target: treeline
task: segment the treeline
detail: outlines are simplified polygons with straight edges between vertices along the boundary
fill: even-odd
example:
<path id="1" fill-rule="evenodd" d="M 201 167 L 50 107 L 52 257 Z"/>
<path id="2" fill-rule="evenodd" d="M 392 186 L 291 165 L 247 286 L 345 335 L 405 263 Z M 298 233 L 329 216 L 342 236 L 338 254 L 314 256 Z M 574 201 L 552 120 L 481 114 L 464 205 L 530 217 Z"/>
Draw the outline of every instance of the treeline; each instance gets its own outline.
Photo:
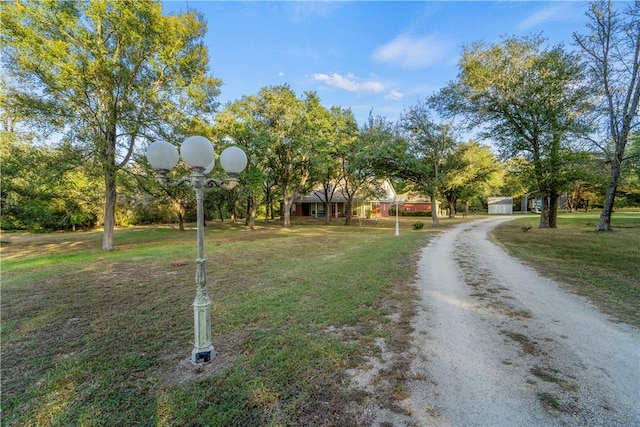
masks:
<path id="1" fill-rule="evenodd" d="M 358 125 L 349 107 L 324 107 L 315 91 L 298 95 L 287 85 L 267 87 L 222 107 L 215 102 L 222 82 L 209 74 L 208 54 L 203 42 L 206 29 L 205 18 L 195 11 L 164 17 L 160 2 L 3 2 L 2 46 L 4 70 L 0 109 L 2 128 L 2 219 L 2 229 L 51 230 L 104 225 L 103 250 L 113 250 L 113 226 L 193 220 L 196 205 L 190 188 L 161 188 L 156 182 L 143 153 L 150 142 L 161 139 L 177 145 L 189 135 L 202 135 L 215 142 L 218 154 L 228 135 L 249 155 L 249 166 L 241 176 L 241 186 L 229 193 L 211 188 L 206 197 L 207 219 L 245 218 L 250 227 L 256 218 L 277 218 L 283 203 L 283 226 L 290 226 L 290 211 L 296 197 L 320 186 L 328 204 L 339 190 L 349 203 L 377 194 L 380 178 L 390 178 L 398 192 L 412 191 L 446 204 L 453 215 L 461 204 L 476 204 L 488 195 L 511 195 L 515 198 L 536 191 L 543 200 L 540 227 L 554 227 L 560 197 L 566 194 L 571 208 L 603 205 L 599 229 L 608 230 L 615 201 L 618 206 L 637 206 L 640 198 L 638 111 L 640 96 L 640 3 L 595 2 L 589 6 L 590 26 L 574 37 L 578 50 L 549 45 L 541 36 L 509 37 L 496 44 L 475 43 L 463 48 L 457 77 L 446 87 L 406 108 L 397 123 L 372 112 L 366 123 Z M 462 141 L 458 135 L 471 129 L 478 131 L 478 140 L 492 140 L 497 152 L 475 140 Z M 172 172 L 174 178 L 188 174 L 184 164 Z M 432 221 L 437 224 L 437 213 L 432 211 Z"/>
<path id="2" fill-rule="evenodd" d="M 476 210 L 486 205 L 486 197 L 495 194 L 513 195 L 515 203 L 519 204 L 519 197 L 536 187 L 531 166 L 524 156 L 500 161 L 489 147 L 474 141 L 461 142 L 452 137 L 440 153 L 437 182 L 425 155 L 430 151 L 425 147 L 409 148 L 409 138 L 404 137 L 401 125 L 408 126 L 407 122 L 391 123 L 383 117 L 370 117 L 369 122 L 360 129 L 347 109 L 339 115 L 348 126 L 337 126 L 337 109 L 326 111 L 329 128 L 341 129 L 343 139 L 325 138 L 315 141 L 303 149 L 300 142 L 288 141 L 291 157 L 297 152 L 307 152 L 308 162 L 301 158 L 297 169 L 290 171 L 268 167 L 277 161 L 276 152 L 283 154 L 285 147 L 272 151 L 277 146 L 263 130 L 257 138 L 250 128 L 233 134 L 252 158 L 249 169 L 241 178 L 242 185 L 230 192 L 212 188 L 207 190 L 205 211 L 207 220 L 264 218 L 270 221 L 280 216 L 282 174 L 298 172 L 297 182 L 290 177 L 287 183 L 296 185 L 291 196 L 322 183 L 331 201 L 336 181 L 358 197 L 365 194 L 375 196 L 379 176 L 390 176 L 398 192 L 412 190 L 422 194 L 435 194 L 452 216 L 469 206 Z M 88 229 L 99 226 L 103 220 L 104 187 L 99 167 L 68 143 L 57 146 L 38 145 L 16 139 L 14 133 L 5 133 L 0 154 L 2 165 L 2 229 L 39 231 Z M 117 224 L 121 226 L 195 221 L 195 196 L 190 188 L 167 189 L 157 185 L 141 156 L 138 163 L 133 163 L 119 171 L 117 179 L 119 191 L 116 208 Z M 562 190 L 567 197 L 567 207 L 573 210 L 602 207 L 607 180 L 607 162 L 600 156 L 583 151 L 576 152 L 572 161 L 566 160 L 562 166 L 574 170 Z M 629 161 L 623 173 L 616 207 L 640 207 L 640 186 L 638 162 Z M 241 107 L 246 108 L 258 97 L 250 97 L 230 105 L 218 114 L 216 134 L 228 134 L 231 130 L 228 125 L 238 126 L 238 120 L 231 112 Z M 279 91 L 292 92 L 284 86 L 262 89 L 261 96 L 268 97 Z M 637 138 L 629 151 L 639 151 Z M 183 168 L 175 176 L 188 174 Z M 427 185 L 436 185 L 434 193 Z"/>

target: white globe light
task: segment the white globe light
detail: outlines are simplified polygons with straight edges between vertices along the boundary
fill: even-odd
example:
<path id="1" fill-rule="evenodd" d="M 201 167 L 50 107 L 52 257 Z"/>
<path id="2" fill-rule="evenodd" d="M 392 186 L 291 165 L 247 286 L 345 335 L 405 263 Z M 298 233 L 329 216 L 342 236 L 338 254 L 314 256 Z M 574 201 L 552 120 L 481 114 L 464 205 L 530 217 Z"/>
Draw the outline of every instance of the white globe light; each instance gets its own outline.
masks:
<path id="1" fill-rule="evenodd" d="M 236 146 L 230 146 L 223 151 L 220 156 L 220 163 L 223 169 L 227 172 L 231 174 L 237 174 L 243 171 L 247 165 L 248 160 L 246 155 L 243 150 Z"/>
<path id="2" fill-rule="evenodd" d="M 182 144 L 180 150 L 180 154 L 189 167 L 194 168 L 198 167 L 205 168 L 214 161 L 214 148 L 212 143 L 206 138 L 202 136 L 193 136 L 186 139 Z"/>
<path id="3" fill-rule="evenodd" d="M 157 170 L 171 170 L 178 163 L 179 157 L 178 151 L 175 146 L 166 141 L 158 140 L 149 145 L 146 152 L 146 157 L 153 168 Z"/>
<path id="4" fill-rule="evenodd" d="M 204 175 L 208 175 L 213 169 L 215 164 L 215 161 L 212 161 L 205 169 L 203 172 Z"/>

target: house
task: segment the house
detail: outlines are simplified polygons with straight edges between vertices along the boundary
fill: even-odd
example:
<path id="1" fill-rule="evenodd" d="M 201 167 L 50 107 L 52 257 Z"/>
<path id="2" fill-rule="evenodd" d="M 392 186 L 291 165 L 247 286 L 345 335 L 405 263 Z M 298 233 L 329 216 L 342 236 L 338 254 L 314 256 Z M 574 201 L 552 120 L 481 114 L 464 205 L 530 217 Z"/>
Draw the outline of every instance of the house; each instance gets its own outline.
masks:
<path id="1" fill-rule="evenodd" d="M 432 206 L 430 198 L 426 198 L 420 194 L 415 192 L 407 192 L 397 196 L 401 200 L 402 200 L 399 211 L 401 216 L 403 212 L 431 212 Z M 439 215 L 440 215 L 441 202 L 436 200 L 436 208 Z"/>
<path id="2" fill-rule="evenodd" d="M 379 181 L 378 188 L 371 192 L 373 195 L 366 197 L 355 197 L 352 202 L 351 216 L 365 218 L 378 218 L 391 216 L 395 215 L 394 205 L 399 202 L 399 214 L 406 212 L 431 212 L 431 201 L 422 197 L 418 193 L 408 192 L 398 196 L 388 180 Z M 325 217 L 324 207 L 325 195 L 323 187 L 319 187 L 307 194 L 295 198 L 291 210 L 291 216 Z M 341 186 L 336 188 L 330 200 L 330 217 L 346 217 L 347 200 L 344 194 L 344 188 Z M 440 202 L 437 202 L 437 208 L 440 209 Z"/>
<path id="3" fill-rule="evenodd" d="M 387 179 L 379 182 L 378 188 L 371 192 L 373 195 L 366 197 L 355 197 L 352 201 L 351 211 L 352 216 L 365 217 L 383 217 L 390 216 L 391 212 L 391 207 L 394 203 L 396 195 L 392 185 Z M 295 198 L 291 208 L 291 215 L 300 216 L 322 217 L 325 216 L 324 208 L 325 196 L 324 189 L 320 187 L 305 195 L 301 195 Z M 345 217 L 348 203 L 343 186 L 340 186 L 335 189 L 331 198 L 329 207 L 331 217 Z"/>

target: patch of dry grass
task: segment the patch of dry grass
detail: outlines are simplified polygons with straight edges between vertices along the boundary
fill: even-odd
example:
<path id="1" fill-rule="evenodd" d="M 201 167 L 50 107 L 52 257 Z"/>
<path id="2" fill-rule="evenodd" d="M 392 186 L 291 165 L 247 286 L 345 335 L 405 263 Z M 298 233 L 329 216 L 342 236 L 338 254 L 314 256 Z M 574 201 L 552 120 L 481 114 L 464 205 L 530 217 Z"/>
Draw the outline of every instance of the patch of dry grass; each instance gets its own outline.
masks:
<path id="1" fill-rule="evenodd" d="M 433 229 L 410 231 L 410 222 L 403 222 L 401 236 L 395 238 L 393 221 L 368 221 L 354 226 L 297 224 L 292 231 L 261 223 L 253 233 L 238 225 L 209 223 L 205 232 L 209 291 L 212 299 L 212 327 L 217 356 L 211 364 L 196 368 L 187 362 L 192 346 L 195 255 L 195 231 L 190 227 L 183 233 L 172 227 L 145 227 L 115 231 L 116 252 L 100 251 L 101 233 L 2 234 L 2 425 L 310 425 L 357 425 L 363 421 L 362 402 L 371 397 L 350 387 L 345 371 L 375 352 L 376 337 L 385 337 L 388 347 L 396 353 L 408 348 L 416 249 L 424 245 Z M 397 373 L 408 367 L 408 360 L 398 358 L 388 378 L 388 399 L 403 396 L 403 377 Z M 348 335 L 326 332 L 349 330 Z"/>

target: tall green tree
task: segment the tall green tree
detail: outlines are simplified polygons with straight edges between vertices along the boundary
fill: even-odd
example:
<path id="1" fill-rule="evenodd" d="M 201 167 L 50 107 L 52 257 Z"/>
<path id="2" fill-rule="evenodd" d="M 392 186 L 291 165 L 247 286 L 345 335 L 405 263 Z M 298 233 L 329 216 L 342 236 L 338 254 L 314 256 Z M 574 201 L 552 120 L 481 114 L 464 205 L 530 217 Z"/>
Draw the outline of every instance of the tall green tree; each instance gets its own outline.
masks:
<path id="1" fill-rule="evenodd" d="M 280 189 L 283 202 L 283 226 L 288 229 L 291 225 L 291 209 L 295 196 L 310 188 L 312 173 L 312 161 L 311 156 L 314 149 L 314 144 L 320 144 L 324 141 L 314 132 L 313 121 L 305 116 L 314 109 L 317 97 L 313 94 L 307 94 L 302 98 L 298 98 L 294 91 L 287 85 L 281 85 L 262 88 L 258 94 L 250 99 L 252 112 L 258 136 L 257 143 L 265 156 L 264 167 L 275 180 Z"/>
<path id="2" fill-rule="evenodd" d="M 313 140 L 312 145 L 313 149 L 311 153 L 311 173 L 310 182 L 313 187 L 319 183 L 322 187 L 322 197 L 320 201 L 323 203 L 325 219 L 325 223 L 329 224 L 331 216 L 331 205 L 337 186 L 337 182 L 342 179 L 340 175 L 341 169 L 338 154 L 343 141 L 338 137 L 339 123 L 341 119 L 342 110 L 336 107 L 330 111 L 321 105 L 319 97 L 313 92 L 307 99 L 305 117 L 306 134 Z"/>
<path id="3" fill-rule="evenodd" d="M 11 2 L 2 2 L 2 53 L 4 69 L 16 83 L 16 100 L 25 116 L 35 123 L 52 125 L 83 149 L 102 169 L 105 192 L 103 250 L 113 250 L 116 201 L 116 175 L 129 162 L 137 144 L 160 135 L 183 131 L 185 127 L 193 126 L 214 109 L 220 81 L 207 75 L 208 55 L 203 42 L 206 26 L 202 16 L 192 11 L 174 16 L 162 16 L 162 5 L 159 1 L 93 0 L 57 1 L 18 0 Z"/>
<path id="4" fill-rule="evenodd" d="M 635 175 L 636 180 L 640 181 L 640 130 L 633 135 L 631 139 L 631 143 L 629 149 L 630 153 L 630 171 L 632 175 Z"/>
<path id="5" fill-rule="evenodd" d="M 636 132 L 630 136 L 630 143 L 625 153 L 626 161 L 624 162 L 619 183 L 619 198 L 616 203 L 621 207 L 640 207 L 640 132 Z"/>
<path id="6" fill-rule="evenodd" d="M 4 131 L 0 131 L 1 144 L 0 155 L 2 186 L 2 193 L 0 209 L 0 223 L 3 229 L 50 230 L 75 230 L 77 226 L 86 227 L 94 227 L 100 214 L 97 208 L 101 194 L 98 187 L 99 177 L 90 165 L 82 164 L 82 155 L 67 143 L 57 147 L 37 146 L 28 141 L 16 140 Z"/>
<path id="7" fill-rule="evenodd" d="M 449 123 L 435 121 L 432 116 L 432 109 L 427 101 L 419 101 L 414 105 L 408 108 L 402 115 L 400 121 L 400 126 L 407 141 L 407 155 L 409 159 L 409 164 L 413 166 L 413 177 L 405 175 L 400 177 L 414 183 L 415 187 L 421 192 L 429 195 L 431 202 L 432 221 L 434 225 L 439 225 L 436 201 L 436 196 L 444 175 L 443 167 L 445 160 L 455 148 L 456 142 L 453 132 L 453 126 Z"/>
<path id="8" fill-rule="evenodd" d="M 624 155 L 632 133 L 639 126 L 638 113 L 640 102 L 640 1 L 625 3 L 623 11 L 617 9 L 613 1 L 598 1 L 591 4 L 587 13 L 589 19 L 587 35 L 574 34 L 574 39 L 581 48 L 588 65 L 588 72 L 596 98 L 596 117 L 602 139 L 594 142 L 605 154 L 610 166 L 609 181 L 597 231 L 610 231 L 611 217 L 623 163 L 629 157 Z"/>
<path id="9" fill-rule="evenodd" d="M 555 228 L 560 191 L 566 184 L 566 174 L 562 173 L 562 157 L 571 147 L 571 142 L 586 133 L 583 117 L 589 106 L 588 92 L 583 84 L 584 77 L 581 63 L 575 55 L 566 52 L 562 46 L 544 47 L 545 40 L 540 37 L 506 38 L 502 43 L 489 45 L 484 43 L 478 43 L 465 47 L 459 64 L 460 72 L 457 79 L 437 95 L 438 101 L 450 111 L 464 114 L 470 121 L 471 125 L 482 128 L 481 136 L 495 141 L 505 157 L 523 156 L 533 164 L 537 188 L 542 193 L 543 207 L 539 226 Z"/>
<path id="10" fill-rule="evenodd" d="M 490 147 L 471 140 L 469 142 L 457 144 L 445 159 L 444 176 L 440 183 L 440 193 L 446 198 L 450 218 L 455 218 L 457 201 L 465 201 L 465 213 L 466 213 L 468 202 L 475 197 L 483 197 L 487 190 L 498 187 L 496 180 L 503 176 L 504 168 L 494 155 Z"/>
<path id="11" fill-rule="evenodd" d="M 348 192 L 345 181 L 346 177 L 345 161 L 353 147 L 359 131 L 356 120 L 350 109 L 345 109 L 335 106 L 330 109 L 329 129 L 324 129 L 327 136 L 327 143 L 320 145 L 314 156 L 314 162 L 317 175 L 317 180 L 322 186 L 322 196 L 319 200 L 323 202 L 325 215 L 325 222 L 329 224 L 331 213 L 330 205 L 337 191 Z M 346 209 L 347 225 L 351 214 L 349 205 Z"/>
<path id="12" fill-rule="evenodd" d="M 248 158 L 248 166 L 240 177 L 242 186 L 247 189 L 247 204 L 246 221 L 250 230 L 254 230 L 258 201 L 258 194 L 263 190 L 266 177 L 265 169 L 266 157 L 262 148 L 259 144 L 259 129 L 254 119 L 253 112 L 251 106 L 256 104 L 248 96 L 227 105 L 216 115 L 215 124 L 215 130 L 221 140 L 228 136 L 232 138 L 238 146 L 244 150 Z"/>
<path id="13" fill-rule="evenodd" d="M 351 223 L 352 207 L 358 198 L 366 199 L 379 193 L 379 180 L 383 176 L 375 166 L 380 160 L 379 153 L 380 147 L 391 147 L 399 138 L 397 130 L 394 124 L 382 116 L 374 117 L 371 113 L 367 122 L 360 130 L 354 129 L 348 131 L 348 135 L 355 135 L 355 139 L 349 136 L 350 142 L 344 145 L 340 153 L 340 157 L 343 181 L 342 192 L 347 204 L 345 222 L 346 226 Z M 351 124 L 346 129 L 351 129 Z M 348 123 L 353 123 L 349 119 Z"/>

